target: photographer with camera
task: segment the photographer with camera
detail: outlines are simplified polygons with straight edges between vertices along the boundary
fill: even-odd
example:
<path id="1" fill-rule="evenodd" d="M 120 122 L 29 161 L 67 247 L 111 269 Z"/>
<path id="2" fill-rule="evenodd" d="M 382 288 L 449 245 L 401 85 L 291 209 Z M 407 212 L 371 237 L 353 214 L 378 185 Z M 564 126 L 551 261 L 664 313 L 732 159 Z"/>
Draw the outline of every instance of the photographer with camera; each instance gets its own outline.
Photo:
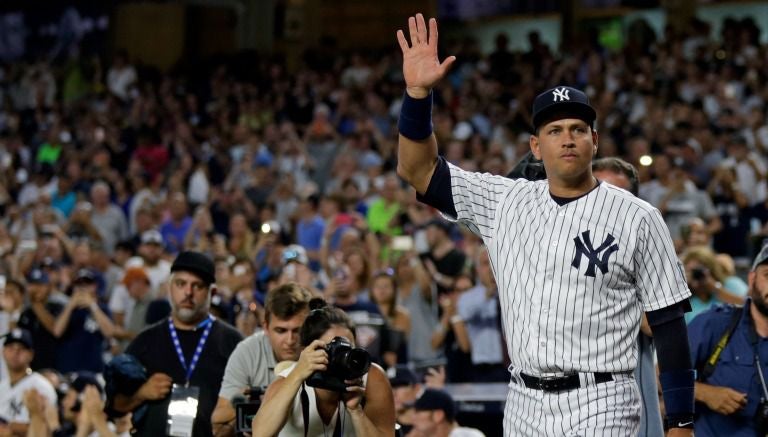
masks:
<path id="1" fill-rule="evenodd" d="M 768 372 L 768 284 L 768 244 L 758 254 L 748 275 L 749 295 L 744 307 L 719 305 L 700 314 L 688 326 L 692 357 L 697 366 L 698 380 L 695 384 L 696 416 L 694 430 L 696 436 L 765 436 L 768 432 L 768 388 L 765 383 Z"/>
<path id="2" fill-rule="evenodd" d="M 297 360 L 302 348 L 299 339 L 300 330 L 308 312 L 308 306 L 312 296 L 310 291 L 295 283 L 289 283 L 275 288 L 268 292 L 265 302 L 265 314 L 264 329 L 250 336 L 238 344 L 227 362 L 217 403 L 212 416 L 213 432 L 215 436 L 232 436 L 237 431 L 248 431 L 238 417 L 238 408 L 242 410 L 247 404 L 257 407 L 258 397 L 252 388 L 267 387 L 276 377 L 274 370 L 279 362 Z M 249 391 L 248 395 L 249 399 L 245 398 L 245 390 Z M 250 428 L 250 420 L 245 425 Z"/>
<path id="3" fill-rule="evenodd" d="M 310 303 L 310 312 L 301 329 L 301 343 L 305 346 L 297 363 L 280 373 L 279 377 L 267 390 L 263 404 L 253 422 L 253 436 L 275 436 L 291 437 L 328 435 L 339 436 L 393 436 L 395 431 L 395 422 L 393 394 L 383 370 L 375 364 L 371 365 L 369 356 L 365 350 L 354 347 L 355 328 L 349 317 L 340 309 L 327 306 L 323 299 L 315 298 Z"/>
<path id="4" fill-rule="evenodd" d="M 688 249 L 680 256 L 685 269 L 686 279 L 692 294 L 690 301 L 692 311 L 684 316 L 687 324 L 697 315 L 719 303 L 740 305 L 744 303 L 744 298 L 735 295 L 724 288 L 722 284 L 726 277 L 724 270 L 717 260 L 715 254 L 708 246 L 695 246 Z"/>

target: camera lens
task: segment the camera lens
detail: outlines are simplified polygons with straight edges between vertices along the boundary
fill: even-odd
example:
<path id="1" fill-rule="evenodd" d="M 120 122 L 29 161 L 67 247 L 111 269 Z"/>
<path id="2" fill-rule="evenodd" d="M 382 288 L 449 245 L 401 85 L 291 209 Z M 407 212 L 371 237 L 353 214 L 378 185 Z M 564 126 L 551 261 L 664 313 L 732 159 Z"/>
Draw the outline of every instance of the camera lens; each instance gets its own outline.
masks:
<path id="1" fill-rule="evenodd" d="M 353 348 L 346 353 L 345 367 L 346 367 L 350 379 L 358 378 L 364 375 L 368 370 L 370 366 L 370 356 L 366 350 L 358 348 Z"/>

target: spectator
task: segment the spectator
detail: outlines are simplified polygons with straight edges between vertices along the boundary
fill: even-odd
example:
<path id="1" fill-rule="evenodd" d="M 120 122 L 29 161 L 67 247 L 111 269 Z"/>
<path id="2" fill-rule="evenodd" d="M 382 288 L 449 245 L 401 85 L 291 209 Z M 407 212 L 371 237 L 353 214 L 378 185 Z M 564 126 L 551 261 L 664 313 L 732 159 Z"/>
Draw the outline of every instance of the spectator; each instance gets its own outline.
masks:
<path id="1" fill-rule="evenodd" d="M 414 407 L 416 412 L 414 416 L 414 428 L 411 435 L 422 436 L 449 437 L 484 437 L 484 434 L 479 430 L 460 426 L 456 421 L 456 408 L 452 397 L 446 391 L 429 388 L 425 390 L 415 402 Z"/>
<path id="2" fill-rule="evenodd" d="M 248 312 L 243 310 L 255 307 L 260 309 L 264 307 L 265 294 L 256 288 L 256 278 L 252 262 L 247 259 L 237 259 L 232 266 L 232 273 L 229 279 L 229 284 L 232 295 L 232 300 L 231 304 L 239 314 L 236 321 L 238 327 L 241 317 L 245 316 Z"/>
<path id="3" fill-rule="evenodd" d="M 221 386 L 217 404 L 212 416 L 214 434 L 218 436 L 234 435 L 235 403 L 252 388 L 265 388 L 276 379 L 275 368 L 280 362 L 298 360 L 300 350 L 299 332 L 308 312 L 308 305 L 312 295 L 308 290 L 295 284 L 285 284 L 269 291 L 265 305 L 265 315 L 264 330 L 256 333 L 239 343 L 228 360 Z"/>
<path id="4" fill-rule="evenodd" d="M 258 435 L 272 435 L 289 436 L 300 435 L 306 428 L 311 435 L 326 434 L 326 428 L 338 429 L 339 435 L 343 424 L 351 425 L 354 436 L 379 436 L 392 435 L 395 427 L 394 404 L 392 392 L 383 369 L 373 364 L 364 375 L 348 385 L 345 392 L 313 387 L 304 382 L 315 373 L 328 370 L 326 345 L 338 336 L 355 346 L 355 327 L 347 315 L 340 309 L 326 306 L 319 298 L 310 303 L 310 313 L 301 328 L 301 344 L 304 348 L 295 364 L 280 373 L 279 378 L 271 384 L 265 395 L 263 404 L 253 421 L 252 429 L 258 430 Z M 302 404 L 315 405 L 302 415 Z"/>
<path id="5" fill-rule="evenodd" d="M 192 224 L 192 219 L 188 214 L 188 208 L 185 194 L 177 192 L 169 196 L 169 218 L 161 225 L 159 230 L 165 243 L 168 253 L 174 255 L 184 249 L 185 237 Z"/>
<path id="6" fill-rule="evenodd" d="M 0 288 L 0 335 L 4 335 L 14 328 L 15 328 L 20 318 L 24 303 L 24 297 L 25 289 L 23 285 L 17 281 L 3 277 L 2 280 L 4 283 L 2 288 Z"/>
<path id="7" fill-rule="evenodd" d="M 442 356 L 441 351 L 434 349 L 431 343 L 431 339 L 434 328 L 438 325 L 438 300 L 436 288 L 432 286 L 427 273 L 419 257 L 412 251 L 407 251 L 398 258 L 395 265 L 395 278 L 397 278 L 397 292 L 398 302 L 407 310 L 410 315 L 411 328 L 407 339 L 409 362 L 418 367 L 426 363 L 433 363 Z"/>
<path id="8" fill-rule="evenodd" d="M 679 166 L 673 166 L 670 177 L 670 182 L 658 203 L 658 207 L 678 248 L 682 243 L 681 227 L 690 219 L 694 217 L 700 217 L 705 221 L 710 235 L 714 234 L 721 229 L 722 224 L 709 196 L 706 192 L 700 190 L 691 182 L 687 172 Z"/>
<path id="9" fill-rule="evenodd" d="M 149 434 L 166 428 L 169 421 L 186 421 L 186 418 L 168 416 L 168 407 L 171 400 L 172 384 L 185 390 L 173 389 L 177 397 L 183 391 L 183 398 L 190 396 L 197 400 L 196 413 L 192 420 L 180 429 L 195 436 L 212 436 L 211 418 L 227 360 L 242 337 L 233 327 L 209 316 L 210 294 L 215 291 L 215 268 L 213 262 L 204 255 L 194 252 L 181 252 L 174 261 L 171 270 L 169 298 L 172 306 L 172 315 L 146 329 L 129 344 L 126 353 L 137 358 L 146 369 L 149 379 L 131 396 L 116 394 L 111 405 L 117 412 L 127 413 L 143 405 L 147 407 L 144 416 L 133 424 L 140 435 Z M 183 423 L 176 422 L 173 426 L 182 426 Z"/>
<path id="10" fill-rule="evenodd" d="M 471 360 L 469 338 L 466 327 L 463 323 L 459 323 L 460 319 L 457 313 L 458 301 L 463 293 L 475 286 L 472 277 L 467 274 L 459 274 L 454 283 L 454 289 L 442 295 L 439 302 L 442 312 L 439 323 L 434 329 L 431 339 L 431 345 L 435 350 L 442 349 L 447 361 L 446 371 L 448 382 L 466 382 L 470 380 L 472 364 Z"/>
<path id="11" fill-rule="evenodd" d="M 731 167 L 721 165 L 716 168 L 712 179 L 707 186 L 707 190 L 720 217 L 723 227 L 718 233 L 714 235 L 713 245 L 714 251 L 727 253 L 733 256 L 747 256 L 747 245 L 749 229 L 749 201 L 745 194 L 736 183 L 736 171 Z"/>
<path id="12" fill-rule="evenodd" d="M 54 430 L 56 435 L 66 435 L 110 437 L 117 437 L 118 431 L 115 425 L 107 420 L 107 416 L 104 412 L 104 403 L 102 399 L 103 389 L 96 376 L 87 372 L 75 373 L 73 379 L 61 402 L 62 417 L 63 421 L 61 428 Z"/>
<path id="13" fill-rule="evenodd" d="M 296 242 L 306 249 L 310 268 L 316 272 L 320 270 L 320 261 L 319 254 L 322 238 L 324 233 L 325 223 L 317 212 L 319 202 L 319 198 L 315 193 L 302 199 L 298 207 L 298 219 L 296 227 Z"/>
<path id="14" fill-rule="evenodd" d="M 415 373 L 411 369 L 405 365 L 398 365 L 387 369 L 387 375 L 392 389 L 397 425 L 400 431 L 398 435 L 406 436 L 413 427 L 415 412 L 413 408 L 413 404 L 423 392 L 423 388 Z"/>
<path id="15" fill-rule="evenodd" d="M 66 351 L 77 351 L 77 353 L 57 353 L 56 369 L 63 373 L 81 371 L 85 370 L 97 373 L 101 372 L 104 366 L 103 355 L 106 345 L 105 341 L 110 339 L 114 335 L 115 326 L 110 317 L 111 313 L 105 304 L 100 301 L 97 294 L 97 277 L 90 269 L 79 269 L 72 282 L 72 293 L 71 297 L 57 318 L 53 328 L 53 335 L 59 339 L 59 350 Z"/>
<path id="16" fill-rule="evenodd" d="M 34 268 L 27 276 L 27 287 L 29 295 L 29 304 L 22 312 L 19 318 L 18 326 L 30 332 L 33 342 L 38 347 L 31 364 L 32 369 L 37 370 L 55 367 L 58 351 L 58 341 L 54 334 L 54 328 L 56 319 L 63 310 L 65 303 L 52 295 L 52 287 L 48 276 L 42 269 Z"/>
<path id="17" fill-rule="evenodd" d="M 150 279 L 145 270 L 142 266 L 135 266 L 127 269 L 122 279 L 122 284 L 127 293 L 127 299 L 119 304 L 115 301 L 110 301 L 110 307 L 116 328 L 113 336 L 122 342 L 120 349 L 125 348 L 131 340 L 147 327 L 147 313 L 150 305 L 154 298 L 152 291 Z"/>
<path id="18" fill-rule="evenodd" d="M 403 232 L 398 221 L 403 208 L 401 204 L 402 192 L 400 179 L 393 173 L 389 173 L 384 178 L 383 185 L 380 190 L 380 197 L 372 202 L 368 208 L 366 217 L 370 231 L 389 235 L 398 235 Z"/>
<path id="19" fill-rule="evenodd" d="M 56 187 L 51 194 L 51 205 L 59 211 L 64 217 L 68 218 L 73 210 L 77 202 L 77 196 L 73 189 L 72 179 L 65 173 L 60 173 L 57 177 Z"/>
<path id="20" fill-rule="evenodd" d="M 388 326 L 387 335 L 387 352 L 384 356 L 384 362 L 388 368 L 398 363 L 405 363 L 408 359 L 407 339 L 411 330 L 411 317 L 407 310 L 398 303 L 397 282 L 392 269 L 388 269 L 377 272 L 373 275 L 371 291 L 371 300 L 378 308 Z"/>
<path id="21" fill-rule="evenodd" d="M 102 181 L 97 181 L 91 188 L 90 196 L 93 207 L 90 218 L 94 226 L 98 231 L 105 249 L 110 255 L 114 250 L 115 244 L 129 236 L 126 219 L 121 209 L 110 201 L 110 190 L 109 185 Z"/>
<path id="22" fill-rule="evenodd" d="M 424 261 L 426 268 L 437 285 L 439 294 L 442 294 L 453 287 L 453 283 L 456 277 L 464 267 L 466 258 L 463 252 L 456 247 L 450 236 L 452 225 L 446 221 L 438 218 L 435 218 L 427 224 L 427 232 L 426 236 L 429 247 L 429 251 Z"/>
<path id="23" fill-rule="evenodd" d="M 250 228 L 244 213 L 236 213 L 229 218 L 229 228 L 227 246 L 230 253 L 237 257 L 254 260 L 259 248 L 274 243 L 280 231 L 279 228 L 275 229 L 266 228 L 267 232 L 261 232 L 265 235 L 260 235 L 258 245 L 256 241 L 256 237 Z"/>
<path id="24" fill-rule="evenodd" d="M 31 335 L 26 329 L 18 328 L 10 332 L 5 339 L 3 350 L 3 356 L 8 369 L 9 377 L 0 381 L 0 418 L 8 424 L 12 435 L 25 435 L 29 422 L 29 413 L 24 402 L 24 394 L 30 390 L 34 390 L 44 396 L 46 402 L 55 405 L 57 401 L 56 392 L 48 380 L 37 372 L 33 372 L 30 367 L 35 351 Z"/>
<path id="25" fill-rule="evenodd" d="M 761 358 L 766 352 L 767 343 L 760 340 L 768 336 L 768 303 L 765 298 L 768 293 L 768 245 L 755 258 L 748 276 L 749 296 L 743 307 L 718 305 L 703 312 L 689 323 L 691 352 L 694 363 L 701 371 L 699 379 L 695 384 L 696 416 L 694 431 L 696 436 L 716 436 L 765 435 L 765 412 L 761 410 L 765 402 L 763 394 L 766 389 L 763 376 L 768 372 L 768 367 Z M 757 361 L 760 365 L 759 370 L 754 366 Z"/>
<path id="26" fill-rule="evenodd" d="M 690 322 L 695 316 L 718 303 L 742 304 L 743 299 L 724 289 L 721 283 L 726 277 L 722 267 L 718 262 L 713 251 L 705 246 L 698 246 L 689 249 L 681 257 L 684 266 L 689 287 L 692 293 L 690 300 L 692 311 L 685 314 L 686 322 Z"/>
<path id="27" fill-rule="evenodd" d="M 487 250 L 480 250 L 476 256 L 474 264 L 477 278 L 477 285 L 463 293 L 458 299 L 456 318 L 452 321 L 455 330 L 466 329 L 472 361 L 472 382 L 492 382 L 496 381 L 505 382 L 509 380 L 509 373 L 504 364 L 505 354 L 501 329 L 500 311 L 498 299 L 498 292 L 488 256 Z"/>
<path id="28" fill-rule="evenodd" d="M 141 243 L 138 249 L 138 252 L 143 261 L 144 267 L 150 279 L 152 286 L 154 295 L 158 297 L 164 296 L 166 292 L 165 288 L 170 272 L 171 265 L 167 260 L 163 258 L 165 252 L 162 235 L 157 230 L 148 230 L 141 234 Z"/>
<path id="29" fill-rule="evenodd" d="M 112 65 L 108 70 L 106 80 L 108 90 L 124 102 L 127 102 L 131 96 L 130 93 L 134 86 L 138 78 L 135 68 L 128 62 L 128 53 L 124 50 L 120 50 L 115 56 Z"/>

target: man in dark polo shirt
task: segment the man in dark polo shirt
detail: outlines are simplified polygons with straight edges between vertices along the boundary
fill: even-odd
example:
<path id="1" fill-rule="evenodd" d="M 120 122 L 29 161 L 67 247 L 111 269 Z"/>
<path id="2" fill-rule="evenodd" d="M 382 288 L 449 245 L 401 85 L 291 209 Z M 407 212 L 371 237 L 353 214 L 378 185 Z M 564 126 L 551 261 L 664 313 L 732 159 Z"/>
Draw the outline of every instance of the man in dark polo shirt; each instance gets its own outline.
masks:
<path id="1" fill-rule="evenodd" d="M 112 407 L 119 412 L 132 411 L 142 405 L 147 405 L 146 411 L 139 417 L 135 417 L 134 425 L 139 435 L 165 435 L 172 431 L 176 435 L 212 436 L 211 418 L 228 358 L 242 337 L 233 327 L 209 315 L 211 296 L 215 289 L 215 269 L 212 260 L 199 252 L 181 252 L 172 264 L 169 285 L 169 297 L 172 308 L 171 316 L 145 329 L 127 346 L 126 353 L 135 356 L 146 369 L 149 378 L 133 396 L 116 395 Z M 194 416 L 176 413 L 195 406 L 197 411 Z"/>

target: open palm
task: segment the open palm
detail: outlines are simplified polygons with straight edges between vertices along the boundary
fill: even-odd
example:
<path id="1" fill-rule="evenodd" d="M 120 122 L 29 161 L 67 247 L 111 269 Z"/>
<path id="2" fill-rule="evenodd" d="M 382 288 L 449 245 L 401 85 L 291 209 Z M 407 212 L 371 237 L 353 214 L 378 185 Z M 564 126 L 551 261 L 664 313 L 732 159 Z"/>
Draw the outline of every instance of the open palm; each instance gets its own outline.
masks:
<path id="1" fill-rule="evenodd" d="M 398 30 L 397 38 L 403 53 L 403 72 L 406 85 L 410 92 L 416 89 L 418 94 L 426 94 L 439 80 L 443 78 L 451 64 L 456 60 L 455 56 L 449 56 L 441 63 L 438 58 L 437 49 L 438 32 L 436 19 L 429 19 L 429 31 L 422 14 L 418 14 L 414 17 L 410 17 L 408 21 L 409 25 L 409 35 L 411 44 L 408 43 L 402 30 Z"/>

